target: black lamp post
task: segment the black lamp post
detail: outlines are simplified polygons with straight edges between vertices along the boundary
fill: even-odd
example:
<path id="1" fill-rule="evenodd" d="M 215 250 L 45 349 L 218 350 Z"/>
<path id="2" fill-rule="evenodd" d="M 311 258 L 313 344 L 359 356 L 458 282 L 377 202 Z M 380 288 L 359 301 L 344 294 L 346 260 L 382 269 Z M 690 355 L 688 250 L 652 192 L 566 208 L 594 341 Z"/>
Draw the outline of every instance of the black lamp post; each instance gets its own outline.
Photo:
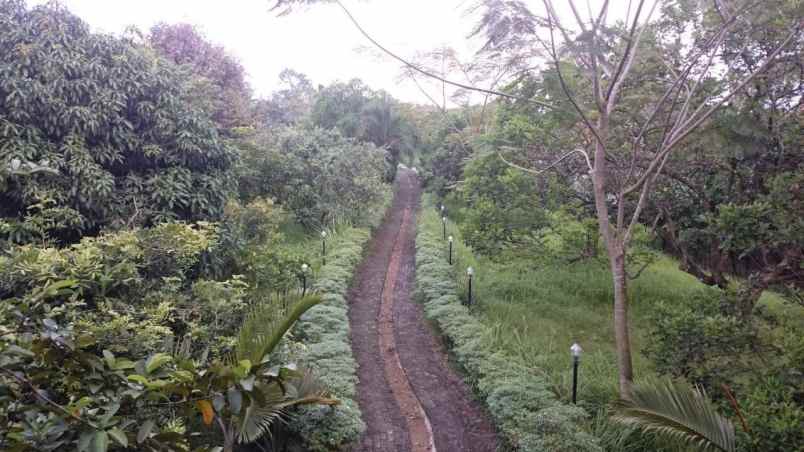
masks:
<path id="1" fill-rule="evenodd" d="M 442 229 L 443 239 L 445 240 L 447 239 L 446 232 L 446 226 L 447 218 L 446 216 L 442 216 Z"/>
<path id="2" fill-rule="evenodd" d="M 472 293 L 472 281 L 474 273 L 474 271 L 472 267 L 468 267 L 466 273 L 467 273 L 468 281 L 468 294 L 467 305 L 470 306 L 472 305 L 472 298 L 473 300 Z"/>
<path id="3" fill-rule="evenodd" d="M 573 343 L 570 349 L 572 357 L 573 365 L 572 390 L 572 403 L 576 405 L 577 397 L 578 368 L 579 367 L 580 357 L 583 350 L 578 343 Z"/>
<path id="4" fill-rule="evenodd" d="M 454 237 L 450 236 L 448 238 L 449 245 L 449 249 L 448 260 L 449 265 L 452 265 L 453 244 L 453 238 Z"/>
<path id="5" fill-rule="evenodd" d="M 306 294 L 307 284 L 307 274 L 309 270 L 309 266 L 305 263 L 306 264 L 302 264 L 301 268 L 302 274 L 301 273 L 302 283 L 302 296 L 303 298 Z"/>
<path id="6" fill-rule="evenodd" d="M 326 230 L 321 232 L 322 244 L 322 265 L 326 265 L 326 240 L 327 234 Z"/>

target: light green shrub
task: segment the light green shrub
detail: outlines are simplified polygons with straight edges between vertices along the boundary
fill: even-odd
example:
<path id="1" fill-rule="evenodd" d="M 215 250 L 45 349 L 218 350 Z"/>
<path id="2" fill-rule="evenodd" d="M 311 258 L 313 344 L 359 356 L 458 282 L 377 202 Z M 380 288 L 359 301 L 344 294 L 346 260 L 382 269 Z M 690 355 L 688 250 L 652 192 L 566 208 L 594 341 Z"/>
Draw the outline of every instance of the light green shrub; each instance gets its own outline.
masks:
<path id="1" fill-rule="evenodd" d="M 297 324 L 297 339 L 305 345 L 302 360 L 303 364 L 312 370 L 321 384 L 342 402 L 333 407 L 304 407 L 291 421 L 290 428 L 300 436 L 308 450 L 315 451 L 336 450 L 357 440 L 365 428 L 356 399 L 357 364 L 351 350 L 349 335 L 348 303 L 345 297 L 355 268 L 362 258 L 362 250 L 370 235 L 367 229 L 343 228 L 330 236 L 332 247 L 327 258 L 327 264 L 318 269 L 318 277 L 312 288 L 322 294 L 323 302 L 306 313 Z"/>

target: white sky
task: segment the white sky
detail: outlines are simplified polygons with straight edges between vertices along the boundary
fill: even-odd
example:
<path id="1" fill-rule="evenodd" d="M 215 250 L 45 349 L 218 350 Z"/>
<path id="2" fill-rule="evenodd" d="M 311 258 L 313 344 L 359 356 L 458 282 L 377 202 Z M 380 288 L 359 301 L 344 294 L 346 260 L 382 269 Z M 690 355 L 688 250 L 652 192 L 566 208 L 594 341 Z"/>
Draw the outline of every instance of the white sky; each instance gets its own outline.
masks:
<path id="1" fill-rule="evenodd" d="M 63 4 L 98 31 L 119 33 L 132 24 L 145 31 L 158 22 L 187 22 L 199 26 L 209 40 L 224 47 L 241 61 L 249 75 L 249 80 L 257 96 L 267 96 L 277 88 L 279 72 L 287 67 L 304 73 L 317 85 L 358 77 L 375 89 L 384 89 L 403 101 L 422 103 L 429 102 L 411 81 L 399 80 L 400 64 L 386 59 L 379 59 L 375 51 L 366 51 L 370 45 L 359 33 L 335 4 L 322 4 L 296 11 L 280 18 L 268 9 L 274 4 L 271 0 L 60 0 Z M 466 39 L 474 22 L 463 13 L 473 0 L 343 0 L 361 25 L 381 43 L 404 57 L 446 46 L 454 48 L 468 57 L 477 46 Z M 610 17 L 623 16 L 627 0 L 611 0 L 613 12 Z M 29 0 L 29 4 L 43 3 L 45 0 Z M 563 15 L 569 21 L 571 17 L 567 8 Z M 586 2 L 580 0 L 579 4 L 585 10 Z M 563 4 L 565 0 L 557 0 L 555 4 Z M 534 11 L 542 9 L 534 6 Z"/>

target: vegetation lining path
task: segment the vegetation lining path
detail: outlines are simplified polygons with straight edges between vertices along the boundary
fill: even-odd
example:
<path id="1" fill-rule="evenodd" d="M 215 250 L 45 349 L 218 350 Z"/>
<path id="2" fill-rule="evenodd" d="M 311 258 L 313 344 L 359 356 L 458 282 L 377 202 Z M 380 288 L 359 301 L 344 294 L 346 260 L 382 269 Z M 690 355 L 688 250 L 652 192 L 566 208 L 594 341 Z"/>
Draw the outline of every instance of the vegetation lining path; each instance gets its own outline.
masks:
<path id="1" fill-rule="evenodd" d="M 356 451 L 493 451 L 496 447 L 496 435 L 484 412 L 471 397 L 468 388 L 448 366 L 446 354 L 423 317 L 420 306 L 412 301 L 412 293 L 415 263 L 415 214 L 418 207 L 420 191 L 415 173 L 404 170 L 399 173 L 396 195 L 392 208 L 371 242 L 368 255 L 358 270 L 350 295 L 350 317 L 353 349 L 359 365 L 358 399 L 367 428 Z"/>

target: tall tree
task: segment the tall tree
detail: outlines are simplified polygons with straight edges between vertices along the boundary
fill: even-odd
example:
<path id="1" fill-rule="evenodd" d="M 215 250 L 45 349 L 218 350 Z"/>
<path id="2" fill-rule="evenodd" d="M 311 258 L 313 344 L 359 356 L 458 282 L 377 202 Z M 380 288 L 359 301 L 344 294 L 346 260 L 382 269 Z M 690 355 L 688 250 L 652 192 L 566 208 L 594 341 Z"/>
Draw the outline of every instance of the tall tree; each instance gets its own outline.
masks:
<path id="1" fill-rule="evenodd" d="M 728 109 L 718 112 L 696 141 L 684 144 L 686 151 L 670 158 L 661 177 L 662 184 L 648 213 L 657 216 L 661 236 L 681 260 L 681 268 L 705 283 L 723 289 L 739 318 L 748 319 L 761 294 L 770 287 L 784 290 L 794 297 L 804 286 L 804 236 L 799 225 L 804 195 L 799 187 L 803 167 L 801 106 L 804 93 L 804 64 L 801 58 L 804 42 L 797 40 L 778 56 L 776 64 L 733 98 Z M 748 73 L 771 52 L 782 31 L 778 27 L 777 14 L 792 17 L 799 13 L 796 3 L 784 0 L 771 0 L 755 13 L 758 26 L 738 28 L 724 44 L 724 53 L 728 54 L 736 74 Z M 695 19 L 694 5 L 673 4 L 666 7 L 666 33 L 676 35 Z M 732 274 L 746 278 L 744 283 L 736 282 Z"/>
<path id="2" fill-rule="evenodd" d="M 315 101 L 316 91 L 311 82 L 307 76 L 291 69 L 284 69 L 279 76 L 282 88 L 272 93 L 271 99 L 264 99 L 257 101 L 256 110 L 257 120 L 267 126 L 272 127 L 297 124 L 311 114 L 313 103 Z"/>
<path id="3" fill-rule="evenodd" d="M 24 1 L 4 0 L 0 2 L 0 123 L 0 165 L 12 171 L 0 171 L 6 187 L 0 194 L 1 232 L 4 238 L 16 242 L 56 240 L 66 243 L 108 227 L 136 226 L 171 219 L 194 220 L 218 218 L 226 198 L 232 190 L 231 167 L 236 155 L 220 139 L 208 115 L 187 103 L 191 96 L 187 78 L 176 66 L 130 40 L 90 32 L 88 25 L 56 3 L 27 9 Z"/>
<path id="4" fill-rule="evenodd" d="M 512 41 L 535 42 L 543 49 L 555 71 L 565 96 L 578 118 L 578 124 L 591 136 L 592 148 L 570 150 L 585 157 L 592 183 L 599 230 L 606 248 L 614 286 L 614 321 L 621 397 L 628 398 L 633 379 L 628 309 L 629 305 L 627 265 L 627 253 L 643 211 L 670 156 L 681 148 L 686 138 L 707 121 L 718 109 L 775 63 L 800 34 L 802 25 L 799 19 L 786 24 L 786 33 L 774 42 L 770 52 L 761 56 L 754 68 L 741 74 L 731 72 L 732 62 L 722 51 L 726 41 L 738 26 L 754 26 L 751 5 L 715 1 L 715 7 L 696 10 L 698 28 L 685 30 L 694 36 L 690 44 L 678 40 L 672 43 L 664 42 L 652 23 L 651 18 L 658 4 L 639 0 L 622 25 L 608 26 L 609 2 L 605 0 L 597 12 L 584 18 L 573 1 L 569 1 L 574 27 L 567 26 L 550 0 L 543 0 L 543 17 L 535 16 L 522 2 L 487 0 L 480 28 L 487 34 L 489 50 Z M 635 66 L 647 66 L 657 61 L 664 65 L 666 70 L 657 70 L 653 81 L 656 95 L 645 96 L 632 76 Z M 567 74 L 564 65 L 570 61 L 578 70 L 573 74 Z M 728 70 L 720 76 L 715 70 L 720 64 Z M 728 3 L 728 9 L 718 8 Z"/>
<path id="5" fill-rule="evenodd" d="M 237 126 L 249 125 L 252 121 L 250 109 L 251 90 L 246 80 L 245 70 L 237 59 L 221 46 L 212 43 L 193 25 L 185 23 L 170 24 L 160 23 L 152 27 L 147 38 L 149 44 L 165 57 L 177 64 L 189 67 L 194 75 L 199 76 L 195 89 L 206 93 L 202 96 L 196 96 L 197 100 L 210 103 L 205 106 L 223 132 Z"/>
<path id="6" fill-rule="evenodd" d="M 359 79 L 354 79 L 346 83 L 337 82 L 319 90 L 312 110 L 311 119 L 314 124 L 326 129 L 338 129 L 344 136 L 371 143 L 387 151 L 387 168 L 386 175 L 387 179 L 392 179 L 401 153 L 410 150 L 415 140 L 415 130 L 400 112 L 400 104 L 384 91 L 373 91 Z"/>

